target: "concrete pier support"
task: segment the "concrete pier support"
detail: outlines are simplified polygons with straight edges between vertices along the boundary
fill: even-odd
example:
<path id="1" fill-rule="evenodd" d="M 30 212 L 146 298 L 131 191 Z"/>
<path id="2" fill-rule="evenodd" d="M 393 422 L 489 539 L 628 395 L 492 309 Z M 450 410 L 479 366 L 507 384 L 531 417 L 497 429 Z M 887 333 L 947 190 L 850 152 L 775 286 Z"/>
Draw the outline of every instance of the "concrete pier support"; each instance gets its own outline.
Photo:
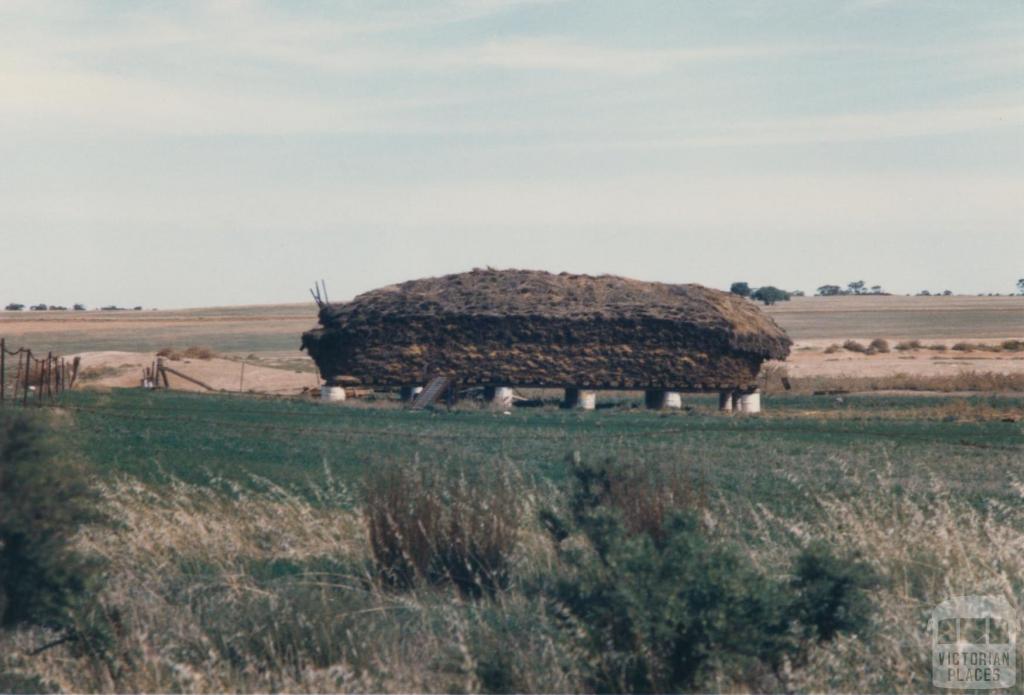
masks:
<path id="1" fill-rule="evenodd" d="M 565 407 L 591 411 L 596 409 L 596 391 L 573 388 L 567 388 L 565 391 L 565 398 L 564 403 Z"/>
<path id="2" fill-rule="evenodd" d="M 484 400 L 495 407 L 506 409 L 512 407 L 513 401 L 513 388 L 505 386 L 487 386 L 484 390 Z"/>
<path id="3" fill-rule="evenodd" d="M 680 392 L 663 390 L 652 389 L 645 392 L 645 404 L 648 409 L 682 409 L 682 398 Z"/>
<path id="4" fill-rule="evenodd" d="M 723 412 L 733 412 L 734 408 L 735 394 L 731 391 L 721 391 L 719 394 L 719 410 Z"/>
<path id="5" fill-rule="evenodd" d="M 346 400 L 345 388 L 338 386 L 325 385 L 321 387 L 321 400 L 328 402 L 342 402 Z"/>
<path id="6" fill-rule="evenodd" d="M 410 402 L 415 399 L 418 394 L 422 392 L 423 388 L 422 386 L 402 386 L 400 389 L 400 399 L 404 402 Z"/>
<path id="7" fill-rule="evenodd" d="M 755 414 L 761 412 L 761 402 L 760 393 L 755 389 L 754 391 L 740 395 L 739 400 L 739 404 L 738 411 L 747 414 Z"/>

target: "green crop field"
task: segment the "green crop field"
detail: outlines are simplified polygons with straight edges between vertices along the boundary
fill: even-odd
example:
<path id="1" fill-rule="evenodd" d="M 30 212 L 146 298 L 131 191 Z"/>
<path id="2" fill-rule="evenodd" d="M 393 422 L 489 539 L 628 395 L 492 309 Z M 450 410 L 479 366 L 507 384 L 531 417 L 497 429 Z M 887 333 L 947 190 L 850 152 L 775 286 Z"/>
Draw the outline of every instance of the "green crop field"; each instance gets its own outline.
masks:
<path id="1" fill-rule="evenodd" d="M 227 479 L 242 484 L 264 479 L 306 496 L 321 483 L 326 470 L 345 483 L 358 484 L 366 472 L 386 461 L 422 459 L 434 465 L 472 471 L 482 467 L 512 465 L 541 480 L 563 481 L 567 454 L 577 451 L 586 459 L 608 458 L 628 462 L 660 462 L 684 470 L 727 502 L 762 502 L 782 511 L 794 505 L 794 484 L 825 492 L 858 493 L 837 460 L 866 474 L 890 465 L 896 479 L 914 487 L 940 477 L 962 496 L 979 502 L 1005 493 L 1007 476 L 1024 472 L 1024 438 L 1020 424 L 993 419 L 966 422 L 947 414 L 950 398 L 852 397 L 840 403 L 828 397 L 766 397 L 766 417 L 729 417 L 716 414 L 712 398 L 691 398 L 688 412 L 655 414 L 627 402 L 591 414 L 553 408 L 519 409 L 508 415 L 468 405 L 449 411 L 410 412 L 391 402 L 380 407 L 129 390 L 115 390 L 109 393 L 75 392 L 66 395 L 63 405 L 74 415 L 87 456 L 103 474 L 128 474 L 152 483 L 170 477 L 198 483 Z M 957 403 L 1009 414 L 1024 409 L 1024 398 L 980 397 L 957 399 Z"/>

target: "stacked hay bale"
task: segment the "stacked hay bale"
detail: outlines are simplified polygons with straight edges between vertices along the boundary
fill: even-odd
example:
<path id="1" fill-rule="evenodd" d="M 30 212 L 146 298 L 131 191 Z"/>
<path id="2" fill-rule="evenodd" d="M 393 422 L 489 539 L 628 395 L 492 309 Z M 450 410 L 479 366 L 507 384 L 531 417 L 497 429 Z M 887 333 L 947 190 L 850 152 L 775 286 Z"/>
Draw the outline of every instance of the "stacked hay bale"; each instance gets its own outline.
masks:
<path id="1" fill-rule="evenodd" d="M 751 302 L 734 295 L 696 285 L 676 285 L 638 281 L 621 277 L 556 274 L 537 271 L 488 269 L 403 283 L 364 293 L 348 303 L 323 305 L 319 315 L 321 326 L 304 334 L 302 342 L 329 384 L 357 383 L 382 386 L 412 386 L 436 376 L 454 376 L 463 385 L 553 387 L 584 389 L 659 389 L 669 391 L 753 391 L 762 361 L 787 357 L 791 342 L 784 332 Z"/>

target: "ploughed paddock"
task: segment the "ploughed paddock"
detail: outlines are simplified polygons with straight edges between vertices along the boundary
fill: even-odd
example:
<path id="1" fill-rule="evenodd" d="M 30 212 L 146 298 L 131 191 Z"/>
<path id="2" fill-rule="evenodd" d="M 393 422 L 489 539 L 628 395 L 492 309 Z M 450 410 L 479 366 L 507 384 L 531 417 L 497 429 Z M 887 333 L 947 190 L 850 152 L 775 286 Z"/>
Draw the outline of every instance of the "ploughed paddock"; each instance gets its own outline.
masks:
<path id="1" fill-rule="evenodd" d="M 443 375 L 464 386 L 481 386 L 499 402 L 511 400 L 511 387 L 565 388 L 569 404 L 592 409 L 596 390 L 645 390 L 650 407 L 678 407 L 682 392 L 720 392 L 721 408 L 755 412 L 761 409 L 756 380 L 764 360 L 786 358 L 792 343 L 782 329 L 750 300 L 694 284 L 677 285 L 639 281 L 615 276 L 593 276 L 535 271 L 487 269 L 402 283 L 367 292 L 344 304 L 322 304 L 319 314 L 320 326 L 303 334 L 302 343 L 325 378 L 325 393 L 343 395 L 344 385 L 402 388 L 405 393 Z"/>

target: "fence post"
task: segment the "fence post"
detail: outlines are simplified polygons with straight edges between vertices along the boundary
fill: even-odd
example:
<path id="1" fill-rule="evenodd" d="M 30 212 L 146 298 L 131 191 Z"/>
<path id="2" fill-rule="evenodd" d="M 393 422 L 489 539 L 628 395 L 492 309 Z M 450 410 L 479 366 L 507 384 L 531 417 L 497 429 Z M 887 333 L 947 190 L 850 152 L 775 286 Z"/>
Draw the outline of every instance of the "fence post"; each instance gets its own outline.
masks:
<path id="1" fill-rule="evenodd" d="M 25 368 L 23 378 L 23 406 L 27 406 L 29 387 L 29 382 L 31 378 L 31 363 L 32 357 L 30 349 L 26 349 L 25 356 Z"/>
<path id="2" fill-rule="evenodd" d="M 45 373 L 45 362 L 42 360 L 36 360 L 40 365 L 40 369 L 37 386 L 36 402 L 41 405 L 43 392 Z"/>
<path id="3" fill-rule="evenodd" d="M 5 384 L 6 374 L 5 370 L 6 364 L 6 346 L 5 339 L 0 338 L 0 405 L 3 404 L 5 393 Z"/>

